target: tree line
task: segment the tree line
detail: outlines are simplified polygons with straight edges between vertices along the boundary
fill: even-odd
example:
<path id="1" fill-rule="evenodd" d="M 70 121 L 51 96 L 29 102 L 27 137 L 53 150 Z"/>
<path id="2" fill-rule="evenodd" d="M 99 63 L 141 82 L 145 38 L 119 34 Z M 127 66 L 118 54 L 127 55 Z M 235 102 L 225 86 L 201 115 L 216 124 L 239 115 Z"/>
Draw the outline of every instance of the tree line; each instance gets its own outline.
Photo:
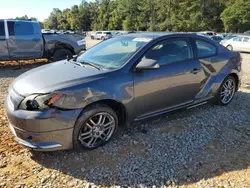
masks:
<path id="1" fill-rule="evenodd" d="M 93 2 L 88 2 L 84 0 L 80 5 L 75 5 L 68 9 L 62 10 L 55 8 L 53 10 L 47 19 L 43 23 L 44 27 L 49 29 L 78 30 L 88 31 L 93 30 L 125 30 L 148 31 L 168 31 L 179 32 L 208 30 L 212 30 L 218 32 L 243 32 L 250 29 L 250 0 L 97 0 Z"/>

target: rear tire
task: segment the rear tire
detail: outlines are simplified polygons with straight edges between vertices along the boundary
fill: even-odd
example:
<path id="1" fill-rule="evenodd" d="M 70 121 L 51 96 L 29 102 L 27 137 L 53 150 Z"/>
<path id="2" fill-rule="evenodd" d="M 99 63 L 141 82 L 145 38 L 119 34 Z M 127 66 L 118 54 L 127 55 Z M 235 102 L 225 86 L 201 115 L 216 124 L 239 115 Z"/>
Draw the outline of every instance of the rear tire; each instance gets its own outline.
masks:
<path id="1" fill-rule="evenodd" d="M 73 58 L 73 55 L 71 51 L 67 49 L 58 49 L 54 52 L 53 59 L 54 62 L 57 61 L 63 60 L 68 58 L 71 59 Z"/>
<path id="2" fill-rule="evenodd" d="M 224 106 L 228 105 L 233 99 L 236 91 L 237 89 L 237 83 L 234 77 L 232 76 L 228 76 L 223 82 L 221 85 L 215 98 L 215 104 L 219 105 Z"/>
<path id="3" fill-rule="evenodd" d="M 97 148 L 106 144 L 116 135 L 118 126 L 118 118 L 116 113 L 109 107 L 105 105 L 101 104 L 96 104 L 90 106 L 83 110 L 83 111 L 76 121 L 73 133 L 73 144 L 75 149 L 84 149 L 91 150 Z"/>
<path id="4" fill-rule="evenodd" d="M 103 37 L 101 37 L 102 42 L 104 40 L 106 39 Z"/>
<path id="5" fill-rule="evenodd" d="M 231 51 L 233 51 L 233 47 L 230 45 L 229 44 L 226 48 Z"/>

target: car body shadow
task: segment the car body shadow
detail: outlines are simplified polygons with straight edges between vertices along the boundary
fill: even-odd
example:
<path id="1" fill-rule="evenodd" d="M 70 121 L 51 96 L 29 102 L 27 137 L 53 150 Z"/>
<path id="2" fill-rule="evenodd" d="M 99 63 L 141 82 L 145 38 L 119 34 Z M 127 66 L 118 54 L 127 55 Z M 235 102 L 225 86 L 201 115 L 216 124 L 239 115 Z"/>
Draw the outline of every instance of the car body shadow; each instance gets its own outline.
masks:
<path id="1" fill-rule="evenodd" d="M 132 128 L 120 131 L 119 137 L 113 140 L 107 145 L 97 149 L 88 151 L 77 151 L 73 150 L 42 153 L 40 152 L 32 152 L 32 159 L 47 168 L 53 169 L 64 173 L 75 178 L 86 181 L 102 186 L 112 185 L 136 187 L 140 184 L 145 186 L 162 185 L 168 185 L 172 183 L 179 185 L 188 185 L 199 181 L 203 179 L 207 179 L 215 177 L 227 172 L 238 171 L 249 168 L 250 164 L 250 121 L 249 117 L 250 111 L 244 101 L 250 101 L 250 93 L 240 91 L 236 95 L 231 104 L 225 107 L 210 105 L 206 105 L 188 110 L 182 110 L 174 112 L 140 123 Z"/>

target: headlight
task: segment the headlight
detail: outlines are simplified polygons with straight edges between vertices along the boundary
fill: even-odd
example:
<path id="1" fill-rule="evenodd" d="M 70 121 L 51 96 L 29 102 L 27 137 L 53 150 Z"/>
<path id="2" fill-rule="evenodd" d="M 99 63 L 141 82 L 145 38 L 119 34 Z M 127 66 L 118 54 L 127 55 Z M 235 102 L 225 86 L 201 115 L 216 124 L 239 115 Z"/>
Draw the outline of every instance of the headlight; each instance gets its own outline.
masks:
<path id="1" fill-rule="evenodd" d="M 62 94 L 46 94 L 44 95 L 32 95 L 28 97 L 25 98 L 21 103 L 19 107 L 19 109 L 28 110 L 32 111 L 33 110 L 42 110 L 46 109 L 50 107 L 53 107 L 53 105 L 55 102 L 60 100 L 60 101 L 64 99 L 64 95 Z"/>

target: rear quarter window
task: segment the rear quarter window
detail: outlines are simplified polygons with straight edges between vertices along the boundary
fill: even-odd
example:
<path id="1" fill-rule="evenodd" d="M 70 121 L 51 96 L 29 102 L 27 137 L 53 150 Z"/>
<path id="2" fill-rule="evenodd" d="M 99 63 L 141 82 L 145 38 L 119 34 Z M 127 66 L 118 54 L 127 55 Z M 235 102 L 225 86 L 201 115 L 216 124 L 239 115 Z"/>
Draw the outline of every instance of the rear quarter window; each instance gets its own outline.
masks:
<path id="1" fill-rule="evenodd" d="M 216 46 L 208 42 L 202 40 L 198 40 L 198 39 L 194 42 L 196 42 L 197 52 L 198 59 L 199 58 L 203 58 L 213 56 L 215 56 L 217 52 L 217 50 Z"/>
<path id="2" fill-rule="evenodd" d="M 241 42 L 243 38 L 241 37 L 236 37 L 232 40 L 234 41 L 239 42 Z"/>

